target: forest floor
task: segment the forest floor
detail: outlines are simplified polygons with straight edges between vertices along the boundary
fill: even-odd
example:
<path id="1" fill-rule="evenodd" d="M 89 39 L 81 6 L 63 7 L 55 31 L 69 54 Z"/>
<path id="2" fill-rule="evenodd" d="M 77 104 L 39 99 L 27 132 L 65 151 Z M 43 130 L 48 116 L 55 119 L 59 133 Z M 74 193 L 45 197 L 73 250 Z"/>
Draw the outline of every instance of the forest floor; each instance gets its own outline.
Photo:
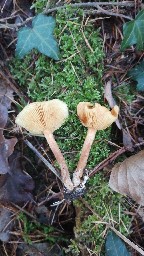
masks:
<path id="1" fill-rule="evenodd" d="M 109 189 L 108 183 L 112 167 L 118 162 L 128 158 L 143 150 L 144 146 L 144 132 L 143 128 L 144 106 L 144 90 L 139 90 L 136 82 L 131 79 L 128 73 L 143 60 L 143 51 L 138 49 L 135 44 L 121 52 L 121 45 L 124 37 L 123 32 L 123 26 L 135 18 L 138 13 L 144 8 L 141 1 L 116 1 L 111 2 L 77 1 L 45 1 L 1 0 L 0 7 L 0 241 L 0 255 L 10 256 L 39 255 L 71 255 L 75 256 L 104 255 L 110 256 L 105 248 L 105 242 L 107 238 L 108 230 L 112 230 L 118 238 L 126 243 L 126 253 L 117 255 L 144 255 L 144 209 L 134 197 L 123 196 Z M 76 105 L 81 101 L 89 101 L 93 103 L 97 101 L 111 109 L 117 104 L 120 109 L 118 120 L 105 132 L 98 133 L 91 152 L 87 167 L 89 180 L 84 191 L 78 196 L 66 194 L 59 176 L 59 168 L 51 151 L 43 137 L 33 136 L 26 131 L 19 128 L 15 123 L 16 116 L 26 104 L 35 101 L 51 100 L 49 99 L 57 98 L 66 102 L 70 109 L 71 117 L 68 121 L 68 125 L 56 133 L 56 138 L 69 165 L 70 173 L 74 170 L 85 135 L 85 131 L 76 117 Z M 39 13 L 55 16 L 56 22 L 55 35 L 61 55 L 60 60 L 55 61 L 37 51 L 32 51 L 23 59 L 19 60 L 15 55 L 17 36 L 17 31 L 26 25 L 32 27 L 31 19 Z M 52 172 L 54 168 L 58 177 Z"/>

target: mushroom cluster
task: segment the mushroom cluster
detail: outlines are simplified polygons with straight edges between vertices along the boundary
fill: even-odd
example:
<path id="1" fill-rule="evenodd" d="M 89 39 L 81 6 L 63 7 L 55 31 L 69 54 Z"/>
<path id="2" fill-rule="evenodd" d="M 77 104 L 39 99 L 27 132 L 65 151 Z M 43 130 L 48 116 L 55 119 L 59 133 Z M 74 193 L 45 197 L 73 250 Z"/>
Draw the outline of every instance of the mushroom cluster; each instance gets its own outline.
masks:
<path id="1" fill-rule="evenodd" d="M 67 105 L 63 102 L 57 99 L 53 99 L 53 100 L 41 102 L 35 102 L 31 103 L 25 107 L 18 115 L 15 122 L 20 126 L 24 128 L 34 135 L 44 135 L 60 167 L 62 180 L 67 190 L 71 191 L 76 188 L 80 185 L 83 174 L 84 169 L 86 166 L 90 150 L 93 142 L 95 138 L 96 131 L 105 129 L 111 125 L 117 119 L 119 110 L 118 106 L 116 106 L 110 111 L 106 108 L 97 103 L 93 105 L 88 102 L 80 102 L 77 107 L 77 114 L 81 122 L 84 126 L 88 128 L 87 134 L 82 148 L 80 158 L 76 169 L 73 174 L 73 179 L 71 180 L 68 168 L 66 162 L 60 149 L 57 143 L 54 138 L 53 133 L 56 130 L 63 124 L 68 117 L 68 110 Z"/>

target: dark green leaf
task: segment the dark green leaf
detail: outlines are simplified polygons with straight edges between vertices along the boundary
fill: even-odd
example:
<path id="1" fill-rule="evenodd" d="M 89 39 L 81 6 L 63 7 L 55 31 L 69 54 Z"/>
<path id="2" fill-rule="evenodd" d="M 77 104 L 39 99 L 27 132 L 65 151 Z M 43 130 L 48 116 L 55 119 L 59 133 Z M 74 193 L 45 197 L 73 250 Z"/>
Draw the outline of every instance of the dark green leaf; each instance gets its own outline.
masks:
<path id="1" fill-rule="evenodd" d="M 124 242 L 112 231 L 109 231 L 106 238 L 106 243 L 105 247 L 106 251 L 106 256 L 131 256 L 131 254 L 127 249 Z"/>
<path id="2" fill-rule="evenodd" d="M 136 44 L 136 49 L 139 50 L 143 50 L 144 48 L 144 10 L 141 10 L 136 17 L 135 20 L 128 22 L 124 25 L 123 30 L 124 38 L 121 45 L 121 49 L 122 51 L 126 49 L 126 48 L 131 46 L 135 44 Z"/>
<path id="3" fill-rule="evenodd" d="M 18 40 L 16 48 L 16 53 L 19 58 L 22 58 L 29 52 L 34 48 L 38 50 L 40 52 L 56 60 L 60 59 L 59 58 L 58 56 L 59 52 L 58 46 L 56 41 L 53 35 L 53 31 L 55 27 L 55 20 L 52 16 L 47 17 L 46 15 L 40 14 L 33 19 L 32 24 L 32 28 L 25 27 L 20 29 L 18 32 Z"/>
<path id="4" fill-rule="evenodd" d="M 140 91 L 144 91 L 144 61 L 143 61 L 138 65 L 137 65 L 132 69 L 128 72 L 128 76 L 132 77 L 130 78 L 133 79 L 135 81 L 137 81 L 137 90 Z"/>

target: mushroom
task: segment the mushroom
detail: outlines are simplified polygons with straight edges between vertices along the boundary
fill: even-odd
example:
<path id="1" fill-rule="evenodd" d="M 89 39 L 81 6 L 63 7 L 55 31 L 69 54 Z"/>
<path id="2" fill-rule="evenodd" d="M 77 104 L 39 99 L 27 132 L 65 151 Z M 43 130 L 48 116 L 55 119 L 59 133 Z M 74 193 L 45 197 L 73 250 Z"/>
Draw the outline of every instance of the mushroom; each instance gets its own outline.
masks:
<path id="1" fill-rule="evenodd" d="M 63 124 L 65 120 L 68 116 L 68 110 L 67 105 L 63 102 L 57 99 L 53 99 L 53 100 L 41 102 L 34 102 L 24 107 L 24 109 L 20 112 L 16 118 L 15 123 L 24 128 L 34 135 L 40 135 L 44 134 L 45 137 L 59 165 L 60 165 L 61 173 L 62 180 L 65 186 L 68 190 L 73 190 L 73 184 L 70 178 L 70 177 L 67 165 L 63 156 L 59 148 L 59 147 L 54 138 L 53 133 L 56 130 Z"/>
<path id="2" fill-rule="evenodd" d="M 83 171 L 86 165 L 91 147 L 95 137 L 96 131 L 105 129 L 111 125 L 116 120 L 118 116 L 119 108 L 118 106 L 114 106 L 114 107 L 110 112 L 106 107 L 99 105 L 101 104 L 95 103 L 94 105 L 88 102 L 80 102 L 77 107 L 77 114 L 81 122 L 84 126 L 88 128 L 87 134 L 83 145 L 79 161 L 76 169 L 73 175 L 73 181 L 74 187 L 76 187 L 80 184 L 81 180 L 80 180 L 83 174 Z"/>

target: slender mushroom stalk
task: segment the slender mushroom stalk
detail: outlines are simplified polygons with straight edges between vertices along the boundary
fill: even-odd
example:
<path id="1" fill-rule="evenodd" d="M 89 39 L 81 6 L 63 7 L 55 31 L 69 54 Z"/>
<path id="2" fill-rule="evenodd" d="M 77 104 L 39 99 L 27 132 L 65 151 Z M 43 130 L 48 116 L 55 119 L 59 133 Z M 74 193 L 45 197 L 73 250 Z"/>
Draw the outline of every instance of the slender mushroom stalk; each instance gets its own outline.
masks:
<path id="1" fill-rule="evenodd" d="M 71 181 L 67 165 L 63 156 L 60 150 L 58 145 L 55 140 L 53 134 L 48 130 L 44 130 L 44 135 L 52 151 L 55 156 L 56 159 L 59 164 L 61 170 L 61 174 L 62 180 L 65 186 L 68 190 L 73 190 L 73 185 Z"/>
<path id="2" fill-rule="evenodd" d="M 110 112 L 106 107 L 99 105 L 101 104 L 95 103 L 93 106 L 91 103 L 87 102 L 80 102 L 77 107 L 77 113 L 80 120 L 84 126 L 88 128 L 87 134 L 82 148 L 80 158 L 75 171 L 73 175 L 73 181 L 74 187 L 76 187 L 80 184 L 82 176 L 83 176 L 83 171 L 87 163 L 88 158 L 92 144 L 95 138 L 96 131 L 105 129 L 111 125 L 117 119 L 119 110 L 118 106 L 114 106 L 114 107 Z"/>
<path id="3" fill-rule="evenodd" d="M 63 102 L 57 99 L 54 99 L 50 101 L 40 102 L 34 102 L 28 105 L 20 112 L 16 118 L 15 122 L 20 126 L 24 128 L 34 135 L 44 135 L 57 161 L 60 166 L 61 172 L 61 177 L 63 182 L 65 186 L 68 190 L 73 190 L 73 184 L 70 178 L 70 176 L 67 165 L 63 156 L 59 148 L 59 147 L 54 138 L 53 133 L 56 130 L 63 124 L 65 120 L 68 116 L 68 110 L 67 105 Z"/>

